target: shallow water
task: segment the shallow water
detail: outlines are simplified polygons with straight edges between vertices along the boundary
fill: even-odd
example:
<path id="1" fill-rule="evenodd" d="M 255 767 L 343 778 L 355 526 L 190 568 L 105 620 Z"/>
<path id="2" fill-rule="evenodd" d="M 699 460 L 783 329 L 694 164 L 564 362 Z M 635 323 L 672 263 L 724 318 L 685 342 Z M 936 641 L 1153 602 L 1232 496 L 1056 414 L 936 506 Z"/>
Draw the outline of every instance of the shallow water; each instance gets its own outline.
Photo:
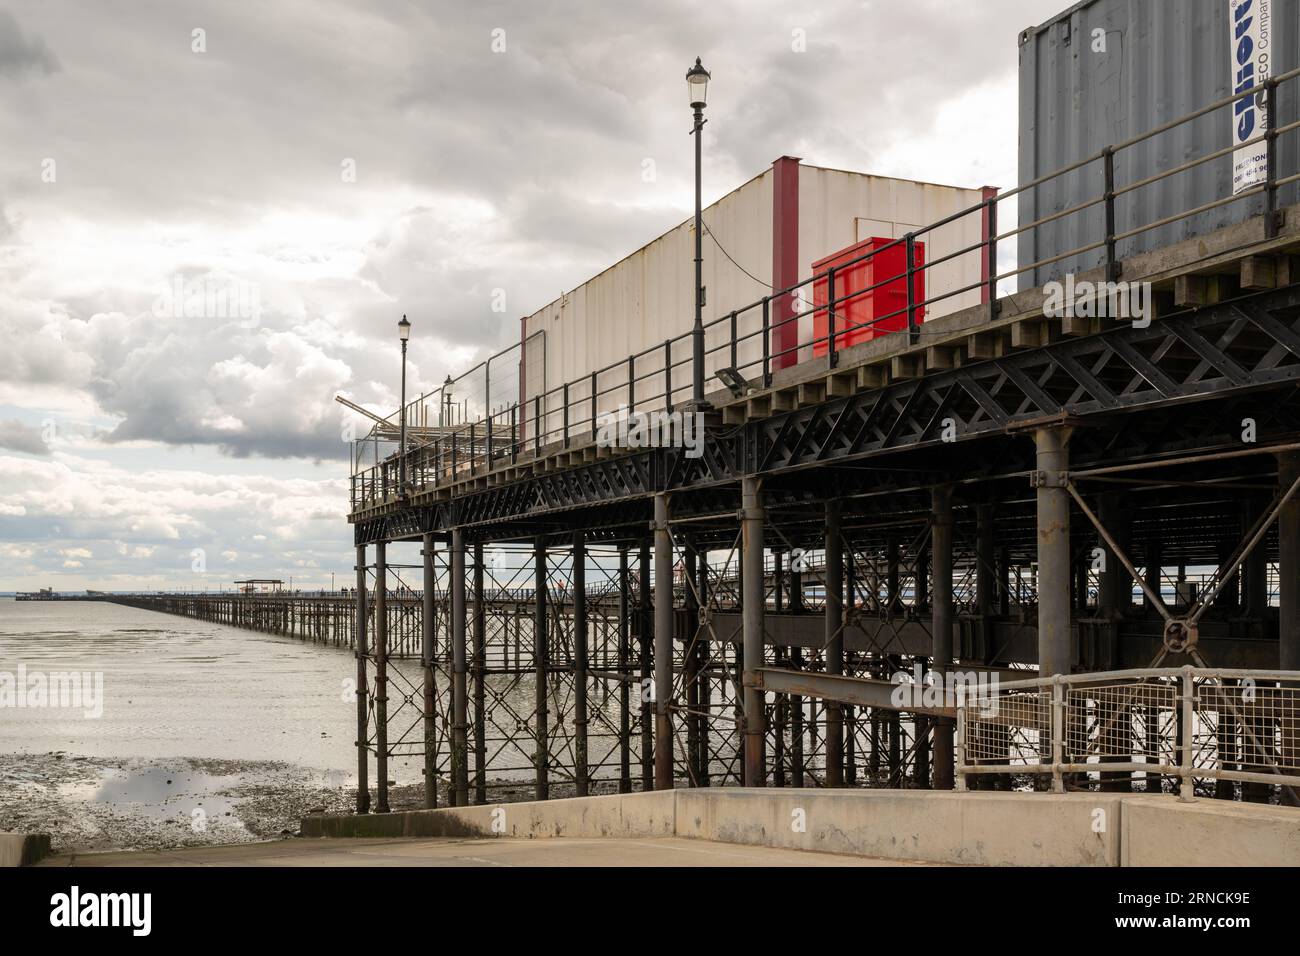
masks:
<path id="1" fill-rule="evenodd" d="M 336 784 L 355 779 L 355 704 L 349 681 L 356 672 L 351 653 L 277 636 L 100 602 L 18 602 L 0 599 L 0 672 L 75 672 L 102 674 L 102 717 L 87 716 L 87 707 L 5 707 L 0 710 L 0 752 L 42 754 L 61 751 L 92 757 L 135 759 L 179 757 L 250 761 L 282 761 L 327 772 Z M 403 778 L 418 779 L 419 769 L 399 765 L 393 768 Z"/>

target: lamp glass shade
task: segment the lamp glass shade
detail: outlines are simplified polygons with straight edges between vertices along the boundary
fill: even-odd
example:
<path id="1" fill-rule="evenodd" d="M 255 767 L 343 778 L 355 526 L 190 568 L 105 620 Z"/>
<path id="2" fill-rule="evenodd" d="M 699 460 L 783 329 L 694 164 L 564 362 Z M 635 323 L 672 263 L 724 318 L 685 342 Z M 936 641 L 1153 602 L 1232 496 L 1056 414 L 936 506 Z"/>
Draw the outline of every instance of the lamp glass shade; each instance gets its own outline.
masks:
<path id="1" fill-rule="evenodd" d="M 401 341 L 405 341 L 409 340 L 411 324 L 404 315 L 398 324 L 399 334 Z"/>
<path id="2" fill-rule="evenodd" d="M 692 107 L 698 104 L 702 106 L 706 104 L 707 86 L 711 75 L 702 65 L 698 57 L 695 64 L 686 74 L 690 103 Z"/>

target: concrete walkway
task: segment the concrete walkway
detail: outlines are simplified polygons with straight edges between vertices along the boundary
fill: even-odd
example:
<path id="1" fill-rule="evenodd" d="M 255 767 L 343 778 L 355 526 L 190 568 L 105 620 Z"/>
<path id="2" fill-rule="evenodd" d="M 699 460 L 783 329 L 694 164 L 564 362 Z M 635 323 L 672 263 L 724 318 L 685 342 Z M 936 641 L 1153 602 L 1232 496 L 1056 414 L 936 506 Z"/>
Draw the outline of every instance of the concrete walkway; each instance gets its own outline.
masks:
<path id="1" fill-rule="evenodd" d="M 574 838 L 530 839 L 495 838 L 477 839 L 442 838 L 438 839 L 296 839 L 262 843 L 171 850 L 57 855 L 37 865 L 89 867 L 138 866 L 411 866 L 440 867 L 483 866 L 713 867 L 724 866 L 906 866 L 919 864 L 852 856 L 668 837 L 636 839 L 582 839 Z"/>

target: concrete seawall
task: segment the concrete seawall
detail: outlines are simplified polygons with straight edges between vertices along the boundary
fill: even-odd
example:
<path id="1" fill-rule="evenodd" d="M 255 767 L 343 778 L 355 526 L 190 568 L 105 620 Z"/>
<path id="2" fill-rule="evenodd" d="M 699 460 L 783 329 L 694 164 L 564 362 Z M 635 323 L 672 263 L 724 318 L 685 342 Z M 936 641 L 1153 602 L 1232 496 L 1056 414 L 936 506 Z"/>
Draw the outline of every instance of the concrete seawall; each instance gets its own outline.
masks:
<path id="1" fill-rule="evenodd" d="M 964 793 L 928 791 L 715 788 L 692 789 L 382 814 L 305 817 L 301 834 L 311 837 L 407 837 L 625 838 L 677 836 L 728 843 L 858 855 L 917 862 L 1001 866 L 1300 866 L 1300 810 L 1206 800 L 1182 804 L 1174 797 L 1127 796 L 1122 794 Z"/>
<path id="2" fill-rule="evenodd" d="M 50 834 L 40 833 L 5 833 L 0 833 L 0 868 L 7 868 L 31 865 L 49 855 L 51 846 Z"/>

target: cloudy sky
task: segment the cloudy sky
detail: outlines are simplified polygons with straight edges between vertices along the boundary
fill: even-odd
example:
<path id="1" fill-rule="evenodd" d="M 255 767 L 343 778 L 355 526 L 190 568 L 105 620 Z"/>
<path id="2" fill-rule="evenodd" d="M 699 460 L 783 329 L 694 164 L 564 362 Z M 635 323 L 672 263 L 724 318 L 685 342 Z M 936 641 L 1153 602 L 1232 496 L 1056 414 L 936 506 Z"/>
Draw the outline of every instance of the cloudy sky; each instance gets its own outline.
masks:
<path id="1" fill-rule="evenodd" d="M 416 388 L 430 387 L 518 336 L 518 320 L 689 216 L 692 171 L 684 72 L 698 54 L 712 71 L 704 185 L 707 203 L 788 153 L 820 165 L 971 186 L 1015 184 L 1017 32 L 1065 8 L 1065 0 L 824 0 L 814 5 L 782 2 L 525 3 L 107 0 L 0 1 L 0 497 L 0 590 L 221 586 L 240 576 L 276 576 L 314 587 L 351 573 L 350 529 L 345 522 L 348 455 L 339 393 L 385 414 L 397 405 L 398 369 L 393 326 L 404 311 L 414 322 L 410 372 Z M 228 303 L 208 316 L 186 315 L 184 289 L 229 291 Z"/>

